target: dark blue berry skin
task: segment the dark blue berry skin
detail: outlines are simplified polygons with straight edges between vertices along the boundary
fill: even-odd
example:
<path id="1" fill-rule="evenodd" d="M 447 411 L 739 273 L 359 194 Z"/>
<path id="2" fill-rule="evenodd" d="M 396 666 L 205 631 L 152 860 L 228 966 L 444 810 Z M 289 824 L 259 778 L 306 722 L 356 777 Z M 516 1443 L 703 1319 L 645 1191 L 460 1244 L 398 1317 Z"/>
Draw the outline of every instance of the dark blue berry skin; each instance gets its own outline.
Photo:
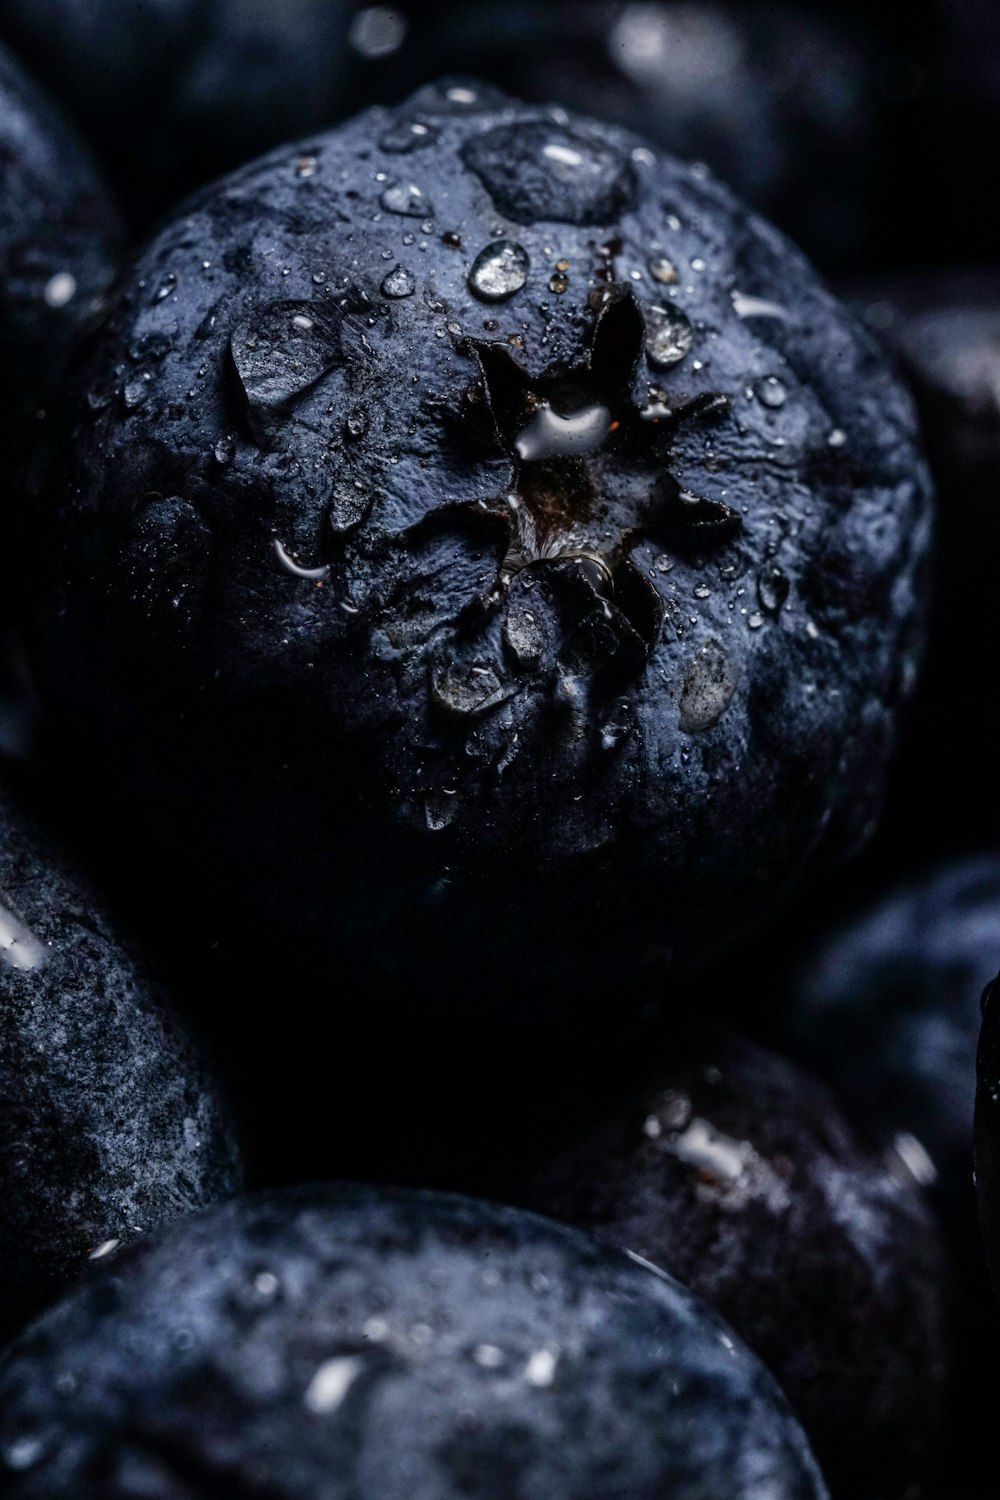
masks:
<path id="1" fill-rule="evenodd" d="M 266 910 L 269 928 L 368 968 L 399 992 L 537 1006 L 665 971 L 717 947 L 797 879 L 850 853 L 870 828 L 895 715 L 915 669 L 929 502 L 908 401 L 873 347 L 791 247 L 700 169 L 661 159 L 624 132 L 451 84 L 256 162 L 206 193 L 149 246 L 119 301 L 86 384 L 69 482 L 53 526 L 64 548 L 39 658 L 51 697 L 75 719 L 67 742 L 92 749 L 188 842 L 184 868 Z"/>
<path id="2" fill-rule="evenodd" d="M 731 1500 L 820 1500 L 826 1493 L 804 1438 L 771 1377 L 716 1316 L 671 1279 L 570 1229 L 523 1212 L 445 1196 L 366 1188 L 310 1187 L 233 1202 L 128 1250 L 35 1325 L 0 1366 L 0 1465 L 4 1496 L 174 1499 L 221 1494 L 289 1500 L 381 1500 L 404 1493 L 432 1500 L 497 1500 L 510 1496 L 572 1500 L 693 1500 L 724 1494 Z"/>
<path id="3" fill-rule="evenodd" d="M 777 1056 L 732 1034 L 715 1032 L 686 1037 L 670 1062 L 583 1132 L 579 1128 L 530 1176 L 522 1201 L 587 1230 L 605 1242 L 628 1247 L 669 1272 L 719 1311 L 778 1378 L 807 1434 L 834 1494 L 852 1497 L 898 1494 L 920 1474 L 943 1414 L 946 1359 L 944 1260 L 936 1223 L 901 1158 L 866 1145 L 847 1122 L 833 1097 L 813 1078 Z"/>
<path id="4" fill-rule="evenodd" d="M 17 551 L 17 537 L 45 469 L 42 458 L 73 351 L 99 313 L 115 272 L 122 237 L 118 218 L 94 167 L 69 127 L 11 56 L 0 47 L 0 469 L 6 538 L 2 611 L 10 605 L 10 559 Z"/>
<path id="5" fill-rule="evenodd" d="M 146 971 L 87 882 L 50 845 L 24 811 L 5 794 L 0 802 L 0 1200 L 0 1330 L 6 1336 L 63 1289 L 100 1247 L 127 1240 L 238 1190 L 242 1176 L 232 1127 L 211 1070 L 167 997 Z"/>
<path id="6" fill-rule="evenodd" d="M 918 882 L 886 894 L 830 937 L 803 964 L 791 983 L 782 1032 L 788 1047 L 835 1086 L 854 1120 L 889 1143 L 898 1137 L 920 1167 L 953 1235 L 966 1241 L 975 1216 L 972 1176 L 972 1122 L 981 996 L 1000 960 L 1000 858 L 986 856 L 942 868 Z"/>
<path id="7" fill-rule="evenodd" d="M 67 110 L 72 112 L 114 180 L 133 223 L 167 211 L 180 195 L 284 139 L 327 124 L 342 110 L 348 69 L 347 34 L 351 7 L 335 0 L 111 0 L 6 0 L 0 19 L 0 38 L 21 56 Z"/>

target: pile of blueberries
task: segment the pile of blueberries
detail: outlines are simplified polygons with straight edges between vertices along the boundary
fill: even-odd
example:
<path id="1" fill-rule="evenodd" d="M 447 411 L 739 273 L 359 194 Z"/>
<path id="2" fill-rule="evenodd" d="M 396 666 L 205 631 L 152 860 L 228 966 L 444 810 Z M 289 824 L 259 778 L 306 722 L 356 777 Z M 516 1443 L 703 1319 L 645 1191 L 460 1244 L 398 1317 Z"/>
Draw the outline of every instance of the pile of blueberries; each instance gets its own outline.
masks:
<path id="1" fill-rule="evenodd" d="M 0 24 L 0 1498 L 26 1500 L 989 1500 L 998 1494 L 992 1425 L 1000 1356 L 1000 1015 L 1000 796 L 990 667 L 1000 523 L 1000 14 L 993 0 L 916 0 L 905 16 L 844 0 L 474 0 L 368 6 L 331 0 L 3 0 Z"/>

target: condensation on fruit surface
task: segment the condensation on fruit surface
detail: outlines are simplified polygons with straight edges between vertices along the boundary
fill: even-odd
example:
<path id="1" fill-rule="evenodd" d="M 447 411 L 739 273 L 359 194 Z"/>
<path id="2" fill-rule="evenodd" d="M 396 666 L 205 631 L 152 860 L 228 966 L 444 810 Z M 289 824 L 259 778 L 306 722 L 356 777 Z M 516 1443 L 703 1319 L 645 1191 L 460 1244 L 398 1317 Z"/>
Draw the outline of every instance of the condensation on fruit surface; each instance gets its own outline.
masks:
<path id="1" fill-rule="evenodd" d="M 684 680 L 680 701 L 680 727 L 684 732 L 692 734 L 707 730 L 717 723 L 732 700 L 738 681 L 737 670 L 717 640 L 708 639 L 690 664 Z"/>

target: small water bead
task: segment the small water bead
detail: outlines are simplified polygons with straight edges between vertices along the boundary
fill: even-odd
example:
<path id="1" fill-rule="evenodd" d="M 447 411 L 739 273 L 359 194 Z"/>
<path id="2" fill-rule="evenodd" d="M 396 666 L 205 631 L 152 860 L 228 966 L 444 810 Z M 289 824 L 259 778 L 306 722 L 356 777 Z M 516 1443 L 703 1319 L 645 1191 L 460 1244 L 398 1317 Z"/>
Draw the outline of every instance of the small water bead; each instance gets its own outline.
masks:
<path id="1" fill-rule="evenodd" d="M 787 388 L 779 378 L 773 375 L 768 376 L 757 382 L 754 388 L 755 393 L 762 404 L 771 409 L 780 409 L 785 403 L 788 396 Z"/>
<path id="2" fill-rule="evenodd" d="M 764 622 L 764 616 L 758 612 L 754 612 L 748 618 L 747 623 L 749 628 L 755 630 L 761 628 Z"/>
<path id="3" fill-rule="evenodd" d="M 426 123 L 416 119 L 402 124 L 394 125 L 382 136 L 379 142 L 380 149 L 387 154 L 396 155 L 408 154 L 414 151 L 434 144 L 438 138 L 438 130 Z"/>
<path id="4" fill-rule="evenodd" d="M 236 451 L 236 441 L 234 436 L 230 434 L 224 434 L 218 438 L 212 450 L 216 461 L 220 466 L 225 466 L 232 462 Z"/>
<path id="5" fill-rule="evenodd" d="M 383 209 L 397 215 L 425 220 L 433 213 L 433 207 L 425 193 L 414 183 L 401 183 L 386 188 L 380 196 L 380 202 Z"/>
<path id="6" fill-rule="evenodd" d="M 145 402 L 148 396 L 151 376 L 147 373 L 125 385 L 123 393 L 123 403 L 126 409 L 130 411 L 137 409 Z"/>
<path id="7" fill-rule="evenodd" d="M 683 360 L 693 347 L 694 331 L 688 318 L 682 310 L 672 304 L 665 306 L 644 304 L 643 313 L 645 324 L 645 348 L 650 363 L 659 368 L 667 368 Z"/>
<path id="8" fill-rule="evenodd" d="M 300 179 L 308 179 L 312 177 L 316 174 L 318 164 L 315 156 L 304 155 L 298 158 L 295 164 L 295 174 Z"/>
<path id="9" fill-rule="evenodd" d="M 679 279 L 677 270 L 671 261 L 663 257 L 653 257 L 648 262 L 648 270 L 651 277 L 661 284 L 668 285 L 676 283 Z"/>
<path id="10" fill-rule="evenodd" d="M 176 289 L 177 281 L 177 277 L 175 273 L 166 273 L 161 280 L 154 297 L 154 301 L 158 303 L 164 301 Z"/>
<path id="11" fill-rule="evenodd" d="M 512 297 L 526 285 L 530 268 L 530 261 L 527 251 L 518 243 L 509 239 L 499 239 L 487 245 L 477 256 L 468 274 L 468 285 L 471 291 L 484 302 L 500 302 Z"/>
<path id="12" fill-rule="evenodd" d="M 691 268 L 694 272 L 699 273 L 703 272 L 706 268 L 706 263 L 704 259 L 699 257 L 697 257 L 691 260 Z"/>
<path id="13" fill-rule="evenodd" d="M 416 289 L 416 281 L 411 272 L 398 263 L 385 277 L 381 284 L 381 291 L 387 296 L 394 299 L 404 299 L 413 295 Z"/>
<path id="14" fill-rule="evenodd" d="M 45 286 L 43 293 L 46 304 L 53 309 L 58 309 L 66 306 L 76 296 L 77 284 L 75 277 L 68 272 L 59 272 L 50 277 Z"/>
<path id="15" fill-rule="evenodd" d="M 838 448 L 845 445 L 847 441 L 847 435 L 842 429 L 834 428 L 828 436 L 827 442 L 830 447 Z"/>
<path id="16" fill-rule="evenodd" d="M 762 609 L 768 614 L 777 614 L 788 597 L 790 586 L 788 578 L 776 565 L 762 570 L 757 579 L 757 596 Z"/>

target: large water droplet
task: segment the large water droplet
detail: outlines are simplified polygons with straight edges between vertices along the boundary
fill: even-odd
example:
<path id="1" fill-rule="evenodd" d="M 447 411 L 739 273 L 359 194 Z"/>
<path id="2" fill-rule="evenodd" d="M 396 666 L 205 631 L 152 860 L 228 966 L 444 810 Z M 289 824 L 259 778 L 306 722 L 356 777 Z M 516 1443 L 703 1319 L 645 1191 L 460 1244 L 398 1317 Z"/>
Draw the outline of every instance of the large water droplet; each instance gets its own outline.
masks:
<path id="1" fill-rule="evenodd" d="M 757 579 L 757 596 L 762 609 L 769 614 L 777 614 L 788 597 L 790 586 L 788 578 L 778 566 L 768 566 L 762 570 Z"/>
<path id="2" fill-rule="evenodd" d="M 587 456 L 599 450 L 608 435 L 611 419 L 610 410 L 603 405 L 595 404 L 566 417 L 560 415 L 547 406 L 541 407 L 518 436 L 515 447 L 523 462 L 539 462 L 553 459 Z"/>
<path id="3" fill-rule="evenodd" d="M 384 295 L 394 299 L 402 299 L 412 296 L 416 289 L 416 281 L 411 272 L 398 263 L 385 277 L 381 284 L 381 289 Z"/>
<path id="4" fill-rule="evenodd" d="M 471 291 L 486 302 L 499 302 L 507 299 L 523 288 L 527 281 L 530 265 L 528 253 L 519 243 L 508 239 L 499 239 L 486 246 L 477 256 L 469 273 L 468 282 Z"/>
<path id="5" fill-rule="evenodd" d="M 230 342 L 233 361 L 248 402 L 259 409 L 280 407 L 313 385 L 340 360 L 340 329 L 329 309 L 307 302 L 275 302 L 258 309 L 236 327 Z"/>
<path id="6" fill-rule="evenodd" d="M 433 207 L 427 195 L 414 183 L 402 183 L 390 186 L 384 189 L 380 197 L 380 203 L 385 211 L 407 217 L 426 219 L 433 215 Z"/>
<path id="7" fill-rule="evenodd" d="M 664 306 L 645 304 L 642 309 L 646 328 L 645 347 L 650 363 L 659 368 L 667 368 L 683 360 L 693 346 L 694 332 L 691 324 L 684 311 L 670 303 Z"/>
<path id="8" fill-rule="evenodd" d="M 654 257 L 649 260 L 648 269 L 652 278 L 662 284 L 668 285 L 678 282 L 678 273 L 672 262 L 664 257 Z"/>
<path id="9" fill-rule="evenodd" d="M 384 153 L 397 155 L 406 154 L 433 144 L 438 140 L 438 130 L 433 126 L 420 120 L 412 120 L 390 126 L 379 141 L 380 148 Z"/>
<path id="10" fill-rule="evenodd" d="M 756 395 L 763 405 L 773 409 L 781 408 L 787 400 L 788 392 L 783 382 L 777 376 L 769 375 L 758 381 L 754 387 Z"/>
<path id="11" fill-rule="evenodd" d="M 680 728 L 691 735 L 714 727 L 732 700 L 738 680 L 735 668 L 719 643 L 711 639 L 706 641 L 689 666 L 683 685 L 680 700 Z"/>
<path id="12" fill-rule="evenodd" d="M 57 272 L 47 282 L 43 292 L 44 300 L 49 307 L 56 309 L 64 307 L 75 297 L 77 289 L 77 283 L 75 277 L 68 272 Z"/>

